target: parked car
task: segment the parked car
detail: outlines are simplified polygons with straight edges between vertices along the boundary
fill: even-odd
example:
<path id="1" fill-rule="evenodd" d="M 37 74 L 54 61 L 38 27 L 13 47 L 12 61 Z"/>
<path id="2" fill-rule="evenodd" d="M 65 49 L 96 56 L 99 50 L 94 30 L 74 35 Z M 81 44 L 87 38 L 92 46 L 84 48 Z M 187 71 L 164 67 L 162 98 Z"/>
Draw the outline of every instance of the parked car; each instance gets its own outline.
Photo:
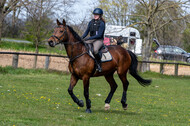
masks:
<path id="1" fill-rule="evenodd" d="M 164 60 L 171 60 L 184 61 L 190 63 L 190 53 L 188 53 L 182 49 L 176 46 L 165 45 L 161 45 L 155 50 L 154 57 L 156 58 Z"/>
<path id="2" fill-rule="evenodd" d="M 190 53 L 188 53 L 182 49 L 176 46 L 166 45 L 160 45 L 157 40 L 154 39 L 154 41 L 157 45 L 157 47 L 154 51 L 153 57 L 163 60 L 172 60 L 183 61 L 189 63 L 190 63 Z"/>

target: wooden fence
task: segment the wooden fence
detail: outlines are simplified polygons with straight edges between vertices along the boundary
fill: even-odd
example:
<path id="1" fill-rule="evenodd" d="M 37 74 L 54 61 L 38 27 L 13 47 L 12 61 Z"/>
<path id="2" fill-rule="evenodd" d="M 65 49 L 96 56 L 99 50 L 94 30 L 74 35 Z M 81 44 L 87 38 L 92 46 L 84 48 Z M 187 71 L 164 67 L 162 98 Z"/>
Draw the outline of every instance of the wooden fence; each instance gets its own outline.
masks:
<path id="1" fill-rule="evenodd" d="M 140 64 L 143 63 L 158 64 L 160 64 L 160 73 L 163 74 L 164 69 L 164 65 L 168 64 L 175 65 L 174 74 L 174 75 L 178 76 L 178 74 L 179 68 L 178 70 L 179 66 L 179 65 L 188 66 L 190 66 L 190 64 L 184 63 L 168 62 L 163 62 L 149 61 L 139 61 Z"/>
<path id="2" fill-rule="evenodd" d="M 52 57 L 58 57 L 67 58 L 67 56 L 57 55 L 43 54 L 30 53 L 26 53 L 14 52 L 0 52 L 0 54 L 12 54 L 13 56 L 12 62 L 12 66 L 13 68 L 17 68 L 18 66 L 19 55 L 24 55 L 39 56 L 45 56 L 46 57 L 45 62 L 45 69 L 48 69 L 49 67 L 49 60 L 50 62 L 49 58 Z"/>
<path id="3" fill-rule="evenodd" d="M 31 53 L 27 53 L 13 52 L 12 52 L 0 52 L 0 54 L 12 54 L 13 56 L 12 63 L 12 67 L 17 68 L 18 66 L 19 55 L 25 55 L 40 56 L 44 56 L 46 57 L 45 61 L 44 65 L 45 64 L 44 68 L 47 69 L 49 68 L 50 58 L 51 57 L 55 57 L 68 58 L 67 56 L 59 55 L 42 54 Z M 179 65 L 188 66 L 190 66 L 190 64 L 180 63 L 164 62 L 148 61 L 139 61 L 139 64 L 144 63 L 156 64 L 160 64 L 160 73 L 163 74 L 164 69 L 164 65 L 168 64 L 175 65 L 174 75 L 178 76 L 178 69 Z"/>

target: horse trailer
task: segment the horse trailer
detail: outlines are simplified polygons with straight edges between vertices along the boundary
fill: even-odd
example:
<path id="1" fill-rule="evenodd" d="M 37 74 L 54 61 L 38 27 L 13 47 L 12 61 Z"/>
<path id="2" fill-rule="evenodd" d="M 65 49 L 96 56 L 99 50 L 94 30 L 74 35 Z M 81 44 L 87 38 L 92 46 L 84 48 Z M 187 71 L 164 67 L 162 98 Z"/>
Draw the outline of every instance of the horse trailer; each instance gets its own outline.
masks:
<path id="1" fill-rule="evenodd" d="M 124 43 L 127 43 L 127 45 L 126 49 L 128 49 L 135 53 L 135 54 L 140 55 L 142 54 L 142 39 L 140 37 L 140 33 L 137 29 L 130 27 L 122 26 L 110 25 L 106 25 L 105 33 L 105 37 L 108 38 L 115 38 L 115 39 L 120 36 L 124 37 L 123 38 Z"/>

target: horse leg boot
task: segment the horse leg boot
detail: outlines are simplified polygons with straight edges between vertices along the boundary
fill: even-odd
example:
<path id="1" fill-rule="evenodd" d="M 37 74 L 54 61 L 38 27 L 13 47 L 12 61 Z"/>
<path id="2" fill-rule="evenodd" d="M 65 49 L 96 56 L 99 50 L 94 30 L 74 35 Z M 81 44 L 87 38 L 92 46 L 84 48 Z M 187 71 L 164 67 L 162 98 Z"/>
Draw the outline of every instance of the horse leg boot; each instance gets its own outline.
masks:
<path id="1" fill-rule="evenodd" d="M 95 61 L 97 66 L 98 72 L 102 72 L 101 63 L 101 57 L 99 53 L 98 53 L 94 55 L 95 57 Z"/>
<path id="2" fill-rule="evenodd" d="M 71 85 L 68 90 L 68 92 L 75 103 L 77 103 L 78 106 L 83 107 L 84 107 L 84 103 L 83 100 L 79 100 L 74 94 L 72 89 L 71 88 L 70 89 Z"/>
<path id="3" fill-rule="evenodd" d="M 123 84 L 123 92 L 121 100 L 122 106 L 124 110 L 127 110 L 128 104 L 126 104 L 127 98 L 127 92 L 129 83 L 126 77 L 126 74 L 122 74 L 124 75 L 119 75 L 119 77 L 121 80 Z"/>

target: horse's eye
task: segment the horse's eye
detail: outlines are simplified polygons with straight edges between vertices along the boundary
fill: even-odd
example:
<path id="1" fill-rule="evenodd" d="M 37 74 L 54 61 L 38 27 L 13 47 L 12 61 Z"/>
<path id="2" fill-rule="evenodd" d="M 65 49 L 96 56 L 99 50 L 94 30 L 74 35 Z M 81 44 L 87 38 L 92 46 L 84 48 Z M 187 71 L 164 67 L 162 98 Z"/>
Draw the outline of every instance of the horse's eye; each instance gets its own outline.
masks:
<path id="1" fill-rule="evenodd" d="M 63 33 L 63 31 L 59 31 L 62 33 Z"/>

